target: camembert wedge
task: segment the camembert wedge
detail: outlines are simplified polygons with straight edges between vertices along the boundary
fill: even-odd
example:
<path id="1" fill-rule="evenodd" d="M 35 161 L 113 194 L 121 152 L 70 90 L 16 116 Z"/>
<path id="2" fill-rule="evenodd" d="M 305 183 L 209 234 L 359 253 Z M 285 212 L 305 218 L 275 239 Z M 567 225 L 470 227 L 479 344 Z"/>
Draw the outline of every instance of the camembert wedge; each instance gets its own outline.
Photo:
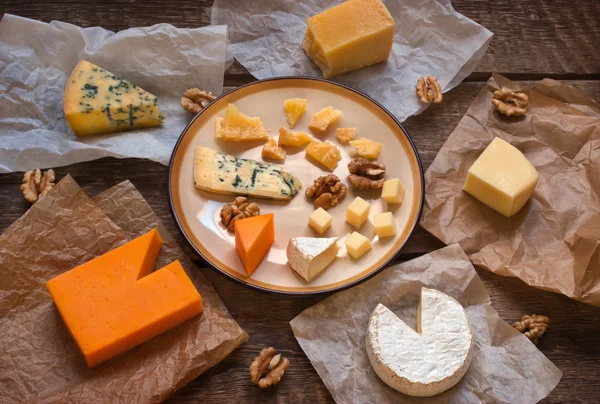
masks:
<path id="1" fill-rule="evenodd" d="M 126 80 L 120 78 L 102 68 L 82 59 L 70 75 L 65 89 L 64 100 L 64 113 L 67 121 L 76 136 L 80 137 L 111 133 L 146 127 L 158 126 L 163 124 L 164 117 L 157 104 L 157 97 Z"/>
<path id="2" fill-rule="evenodd" d="M 336 257 L 339 249 L 337 242 L 337 237 L 329 238 L 298 237 L 290 239 L 287 248 L 287 256 L 290 266 L 302 277 L 309 282 L 316 278 Z"/>
<path id="3" fill-rule="evenodd" d="M 391 387 L 400 392 L 411 396 L 428 397 L 444 392 L 458 383 L 465 374 L 471 362 L 473 347 L 473 337 L 465 311 L 458 301 L 434 289 L 422 288 L 417 318 L 417 331 L 411 328 L 382 304 L 378 304 L 370 318 L 366 338 L 367 353 L 374 370 L 383 381 Z"/>
<path id="4" fill-rule="evenodd" d="M 194 180 L 196 188 L 203 190 L 222 194 L 245 195 L 263 198 L 282 200 L 291 200 L 301 188 L 301 184 L 297 177 L 281 170 L 281 167 L 273 164 L 264 163 L 249 159 L 239 158 L 201 146 L 197 146 L 195 154 L 194 165 Z"/>

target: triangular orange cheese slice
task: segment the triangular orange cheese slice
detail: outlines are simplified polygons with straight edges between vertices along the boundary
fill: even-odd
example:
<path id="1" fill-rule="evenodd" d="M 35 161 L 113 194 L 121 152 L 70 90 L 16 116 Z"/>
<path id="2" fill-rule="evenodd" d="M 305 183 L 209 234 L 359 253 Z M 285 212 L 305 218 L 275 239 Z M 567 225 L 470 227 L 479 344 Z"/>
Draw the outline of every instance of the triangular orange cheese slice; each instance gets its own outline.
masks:
<path id="1" fill-rule="evenodd" d="M 47 281 L 47 287 L 68 329 L 82 353 L 89 367 L 93 367 L 130 349 L 184 322 L 202 311 L 202 299 L 179 262 L 175 261 L 159 270 L 152 272 L 163 242 L 158 231 L 155 229 L 109 252 Z"/>
<path id="2" fill-rule="evenodd" d="M 266 214 L 235 221 L 235 235 L 236 249 L 248 276 L 251 276 L 269 250 L 274 240 L 274 219 L 273 214 Z"/>

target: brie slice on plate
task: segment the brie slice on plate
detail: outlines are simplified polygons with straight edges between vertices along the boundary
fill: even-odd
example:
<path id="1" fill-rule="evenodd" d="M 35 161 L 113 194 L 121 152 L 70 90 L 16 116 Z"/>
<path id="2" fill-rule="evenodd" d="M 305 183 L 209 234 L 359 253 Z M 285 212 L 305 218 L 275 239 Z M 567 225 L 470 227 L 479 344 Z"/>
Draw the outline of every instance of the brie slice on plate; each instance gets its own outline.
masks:
<path id="1" fill-rule="evenodd" d="M 471 362 L 473 345 L 473 336 L 463 307 L 454 299 L 436 290 L 423 288 L 417 315 L 418 329 L 414 330 L 383 305 L 378 303 L 370 318 L 366 338 L 366 346 L 369 359 L 377 375 L 389 386 L 400 392 L 411 396 L 428 397 L 444 392 L 458 383 L 465 374 Z"/>
<path id="2" fill-rule="evenodd" d="M 301 276 L 309 282 L 315 278 L 334 260 L 337 255 L 339 248 L 336 242 L 338 237 L 327 238 L 297 237 L 290 239 L 287 248 L 287 256 L 290 266 Z"/>

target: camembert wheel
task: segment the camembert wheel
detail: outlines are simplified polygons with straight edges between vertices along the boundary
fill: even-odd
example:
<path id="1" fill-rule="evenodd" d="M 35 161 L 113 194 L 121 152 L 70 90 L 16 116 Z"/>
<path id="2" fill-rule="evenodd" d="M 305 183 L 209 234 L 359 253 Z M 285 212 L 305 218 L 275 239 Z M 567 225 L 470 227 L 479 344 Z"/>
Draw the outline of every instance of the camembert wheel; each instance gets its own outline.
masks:
<path id="1" fill-rule="evenodd" d="M 417 331 L 411 328 L 382 304 L 378 304 L 370 318 L 366 338 L 366 348 L 371 363 L 375 371 L 382 380 L 391 387 L 400 392 L 411 396 L 428 397 L 444 392 L 458 383 L 465 374 L 470 364 L 472 356 L 473 338 L 467 317 L 463 308 L 456 300 L 436 290 L 422 288 L 419 309 Z"/>

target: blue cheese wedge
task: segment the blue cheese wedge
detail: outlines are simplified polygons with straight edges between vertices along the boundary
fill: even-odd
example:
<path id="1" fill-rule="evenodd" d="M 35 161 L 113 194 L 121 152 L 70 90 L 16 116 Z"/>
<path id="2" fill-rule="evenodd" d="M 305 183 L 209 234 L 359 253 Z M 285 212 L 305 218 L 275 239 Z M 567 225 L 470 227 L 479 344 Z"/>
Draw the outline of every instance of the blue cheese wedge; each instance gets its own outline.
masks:
<path id="1" fill-rule="evenodd" d="M 206 191 L 223 194 L 244 195 L 262 198 L 281 200 L 291 200 L 298 192 L 302 186 L 298 178 L 282 170 L 280 166 L 236 157 L 204 147 L 198 146 L 195 153 L 194 166 L 194 180 L 196 188 Z"/>
<path id="2" fill-rule="evenodd" d="M 299 275 L 309 282 L 318 277 L 327 266 L 336 258 L 339 248 L 337 244 L 337 237 L 329 238 L 298 237 L 290 239 L 286 252 L 289 264 Z"/>
<path id="3" fill-rule="evenodd" d="M 163 124 L 164 117 L 157 104 L 157 97 L 126 80 L 122 79 L 107 71 L 83 59 L 77 65 L 69 77 L 65 90 L 64 99 L 64 111 L 67 122 L 76 136 L 89 136 L 130 130 L 138 128 L 158 126 Z"/>

